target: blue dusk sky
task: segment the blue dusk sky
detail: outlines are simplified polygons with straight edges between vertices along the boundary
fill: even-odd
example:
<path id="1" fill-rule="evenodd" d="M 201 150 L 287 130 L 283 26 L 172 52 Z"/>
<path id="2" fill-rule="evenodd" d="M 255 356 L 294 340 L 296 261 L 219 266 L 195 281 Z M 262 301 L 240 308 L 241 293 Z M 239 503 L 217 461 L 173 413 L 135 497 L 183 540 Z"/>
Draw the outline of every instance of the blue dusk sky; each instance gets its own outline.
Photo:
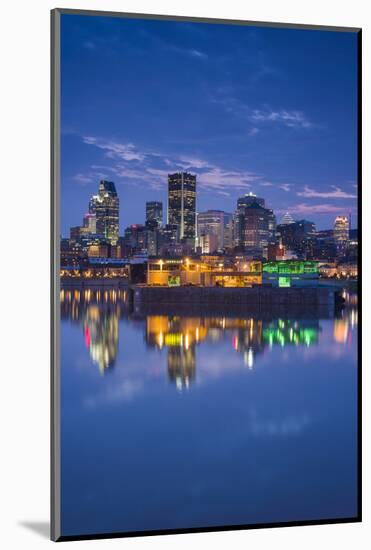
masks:
<path id="1" fill-rule="evenodd" d="M 61 20 L 61 204 L 61 233 L 67 237 L 70 226 L 80 225 L 91 195 L 97 192 L 99 180 L 105 178 L 115 182 L 120 199 L 120 235 L 128 224 L 144 222 L 146 200 L 167 201 L 167 173 L 185 170 L 197 174 L 197 210 L 220 209 L 231 212 L 235 210 L 237 198 L 248 191 L 264 197 L 268 206 L 274 209 L 279 223 L 286 210 L 295 218 L 315 221 L 319 229 L 331 228 L 336 215 L 352 213 L 352 226 L 357 227 L 357 33 L 255 27 L 240 25 L 194 23 L 179 21 L 146 20 L 63 14 Z"/>

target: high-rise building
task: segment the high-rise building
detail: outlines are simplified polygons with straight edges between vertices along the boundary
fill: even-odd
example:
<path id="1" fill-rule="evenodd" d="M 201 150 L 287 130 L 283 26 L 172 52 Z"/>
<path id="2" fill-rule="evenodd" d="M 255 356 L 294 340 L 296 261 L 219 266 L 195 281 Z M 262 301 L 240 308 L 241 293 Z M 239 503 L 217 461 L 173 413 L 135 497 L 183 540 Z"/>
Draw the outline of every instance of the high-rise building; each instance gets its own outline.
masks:
<path id="1" fill-rule="evenodd" d="M 163 203 L 158 201 L 148 201 L 150 202 L 146 202 L 146 223 L 149 222 L 156 221 L 158 227 L 162 226 L 163 222 Z"/>
<path id="2" fill-rule="evenodd" d="M 260 206 L 257 202 L 253 202 L 250 206 L 245 207 L 241 207 L 237 210 L 238 232 L 237 238 L 238 242 L 237 244 L 243 248 L 262 249 L 268 245 L 269 237 L 269 229 L 270 211 L 264 207 Z"/>
<path id="3" fill-rule="evenodd" d="M 312 257 L 313 253 L 313 249 L 317 236 L 315 223 L 304 219 L 296 221 L 292 223 L 283 223 L 277 226 L 277 233 L 281 239 L 284 246 L 288 249 L 296 252 L 302 258 Z"/>
<path id="4" fill-rule="evenodd" d="M 197 236 L 199 244 L 200 242 L 200 238 L 208 235 L 212 235 L 216 236 L 216 246 L 215 250 L 221 250 L 230 245 L 231 238 L 229 234 L 231 227 L 230 225 L 231 221 L 231 214 L 218 210 L 209 210 L 205 212 L 198 213 L 197 218 Z M 212 240 L 213 244 L 214 247 L 214 240 Z"/>
<path id="5" fill-rule="evenodd" d="M 286 212 L 282 218 L 282 220 L 281 224 L 284 225 L 291 224 L 295 222 L 295 221 L 289 212 Z"/>
<path id="6" fill-rule="evenodd" d="M 345 216 L 336 216 L 334 224 L 334 229 L 333 233 L 335 242 L 338 247 L 345 247 L 349 240 L 349 219 Z"/>
<path id="7" fill-rule="evenodd" d="M 196 231 L 196 176 L 186 172 L 168 174 L 168 224 L 179 226 L 179 237 L 181 240 L 194 242 Z"/>
<path id="8" fill-rule="evenodd" d="M 257 196 L 251 192 L 237 199 L 237 208 L 233 218 L 233 236 L 233 241 L 235 246 L 247 246 L 244 242 L 244 238 L 242 234 L 245 231 L 246 227 L 244 227 L 242 222 L 245 215 L 245 209 L 254 206 L 258 206 L 266 210 L 266 213 L 268 217 L 268 235 L 267 240 L 274 243 L 276 235 L 276 217 L 272 209 L 267 209 L 265 205 L 265 199 Z M 265 238 L 264 236 L 263 241 L 264 243 Z"/>
<path id="9" fill-rule="evenodd" d="M 114 183 L 106 180 L 101 180 L 99 186 L 98 194 L 93 196 L 90 200 L 89 205 L 89 213 L 95 215 L 96 223 L 96 232 L 104 237 L 112 244 L 116 244 L 119 234 L 119 200 Z"/>
<path id="10" fill-rule="evenodd" d="M 264 208 L 265 206 L 265 200 L 266 199 L 257 197 L 256 195 L 251 192 L 247 194 L 246 194 L 242 197 L 238 198 L 237 203 L 237 210 L 248 207 L 255 203 Z"/>

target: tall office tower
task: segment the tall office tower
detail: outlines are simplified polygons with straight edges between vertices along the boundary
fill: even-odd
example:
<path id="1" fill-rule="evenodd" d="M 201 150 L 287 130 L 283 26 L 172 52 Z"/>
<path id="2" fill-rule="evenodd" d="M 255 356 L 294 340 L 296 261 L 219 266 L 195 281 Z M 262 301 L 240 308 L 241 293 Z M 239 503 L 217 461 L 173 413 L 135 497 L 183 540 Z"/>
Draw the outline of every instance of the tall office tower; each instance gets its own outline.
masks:
<path id="1" fill-rule="evenodd" d="M 269 237 L 269 230 L 270 210 L 266 209 L 255 202 L 249 206 L 241 208 L 238 212 L 237 218 L 238 222 L 238 233 L 237 237 L 239 246 L 246 248 L 257 248 L 261 249 L 268 245 Z"/>
<path id="2" fill-rule="evenodd" d="M 265 200 L 266 199 L 257 197 L 256 195 L 250 192 L 251 193 L 246 194 L 242 197 L 240 197 L 237 201 L 237 210 L 247 207 L 248 207 L 255 203 L 262 207 L 265 207 Z"/>
<path id="3" fill-rule="evenodd" d="M 281 224 L 285 225 L 294 223 L 295 221 L 289 212 L 286 212 L 283 217 L 282 220 Z"/>
<path id="4" fill-rule="evenodd" d="M 168 174 L 168 224 L 179 226 L 179 237 L 181 240 L 194 242 L 196 231 L 196 176 L 186 172 Z"/>
<path id="5" fill-rule="evenodd" d="M 106 180 L 101 180 L 99 186 L 98 194 L 92 197 L 89 202 L 89 213 L 95 214 L 96 222 L 96 232 L 104 237 L 112 244 L 116 244 L 119 234 L 119 200 L 114 183 Z"/>
<path id="6" fill-rule="evenodd" d="M 225 237 L 230 240 L 230 237 L 228 233 L 231 214 L 218 210 L 209 210 L 205 212 L 198 213 L 197 218 L 197 235 L 199 242 L 202 236 L 203 237 L 210 235 L 216 236 L 216 250 L 222 250 L 225 246 Z"/>
<path id="7" fill-rule="evenodd" d="M 162 226 L 163 222 L 163 203 L 158 201 L 148 201 L 150 202 L 146 202 L 146 223 L 149 222 L 156 221 L 158 227 Z"/>
<path id="8" fill-rule="evenodd" d="M 335 242 L 339 247 L 344 247 L 348 243 L 349 239 L 349 219 L 345 216 L 338 216 L 335 218 L 333 234 Z"/>

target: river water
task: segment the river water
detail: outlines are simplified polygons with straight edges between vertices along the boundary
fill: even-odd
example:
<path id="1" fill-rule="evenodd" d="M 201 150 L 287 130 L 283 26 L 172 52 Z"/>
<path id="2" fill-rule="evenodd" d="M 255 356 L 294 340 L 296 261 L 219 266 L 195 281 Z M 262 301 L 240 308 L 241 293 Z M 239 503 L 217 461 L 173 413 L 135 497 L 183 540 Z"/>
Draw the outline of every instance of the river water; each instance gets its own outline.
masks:
<path id="1" fill-rule="evenodd" d="M 61 290 L 61 455 L 62 535 L 70 535 L 223 526 L 354 517 L 357 513 L 357 308 L 355 295 L 347 296 L 347 305 L 338 315 L 326 319 L 296 311 L 295 316 L 233 312 L 221 315 L 205 311 L 176 314 L 163 306 L 146 314 L 131 310 L 126 290 Z"/>

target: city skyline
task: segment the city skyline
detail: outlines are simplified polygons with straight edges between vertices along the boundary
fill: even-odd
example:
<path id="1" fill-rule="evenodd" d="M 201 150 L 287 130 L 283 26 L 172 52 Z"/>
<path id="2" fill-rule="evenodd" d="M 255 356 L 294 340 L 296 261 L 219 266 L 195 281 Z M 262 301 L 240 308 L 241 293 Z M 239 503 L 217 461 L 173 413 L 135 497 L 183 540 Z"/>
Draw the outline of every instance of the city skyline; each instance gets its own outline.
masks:
<path id="1" fill-rule="evenodd" d="M 357 228 L 356 151 L 356 34 L 323 32 L 294 29 L 278 29 L 163 21 L 117 20 L 105 17 L 88 18 L 65 15 L 62 24 L 62 173 L 62 235 L 86 213 L 85 196 L 91 194 L 100 178 L 115 181 L 120 198 L 120 233 L 127 226 L 144 220 L 143 193 L 148 201 L 167 202 L 167 174 L 184 170 L 197 174 L 198 212 L 218 209 L 233 213 L 237 197 L 250 192 L 264 197 L 279 219 L 287 210 L 297 219 L 312 219 L 319 229 L 331 228 L 335 216 L 352 214 L 352 226 Z"/>
<path id="2" fill-rule="evenodd" d="M 304 217 L 292 216 L 287 210 L 283 213 L 277 216 L 274 209 L 269 209 L 269 200 L 261 195 L 259 196 L 251 192 L 245 194 L 236 196 L 234 207 L 229 212 L 220 208 L 208 208 L 206 204 L 205 209 L 201 211 L 196 207 L 196 212 L 197 216 L 215 212 L 219 212 L 232 217 L 236 214 L 241 205 L 249 205 L 254 202 L 268 209 L 276 220 L 277 225 L 300 221 L 314 221 Z M 119 192 L 117 195 L 119 205 L 118 208 L 118 236 L 122 236 L 127 228 L 133 226 L 142 225 L 144 228 L 150 219 L 155 219 L 155 217 L 148 217 L 149 209 L 156 207 L 161 209 L 161 222 L 158 220 L 159 227 L 167 224 L 169 215 L 169 190 L 167 189 L 165 200 L 149 201 L 145 198 L 140 199 L 143 212 L 139 219 L 132 223 L 126 225 L 121 222 L 120 207 L 121 202 Z M 87 224 L 91 213 L 91 204 L 96 196 L 92 188 L 90 200 L 87 196 L 85 208 L 82 209 L 80 218 L 83 226 Z M 324 229 L 333 230 L 338 218 L 347 218 L 348 228 L 355 229 L 353 221 L 353 217 L 349 217 L 350 212 L 342 214 L 338 214 L 334 213 L 329 221 L 329 226 Z M 75 220 L 73 224 L 67 228 L 65 234 L 61 234 L 61 238 L 68 238 L 71 230 L 76 227 L 79 220 Z M 112 184 L 115 189 L 115 182 L 110 182 L 102 180 L 96 184 L 100 186 L 104 183 Z M 193 176 L 197 179 L 197 174 L 187 174 Z M 101 233 L 98 231 L 91 231 L 91 233 Z M 195 228 L 198 221 L 194 220 Z M 317 227 L 318 231 L 324 230 Z M 176 174 L 168 174 L 168 176 L 172 176 Z"/>

